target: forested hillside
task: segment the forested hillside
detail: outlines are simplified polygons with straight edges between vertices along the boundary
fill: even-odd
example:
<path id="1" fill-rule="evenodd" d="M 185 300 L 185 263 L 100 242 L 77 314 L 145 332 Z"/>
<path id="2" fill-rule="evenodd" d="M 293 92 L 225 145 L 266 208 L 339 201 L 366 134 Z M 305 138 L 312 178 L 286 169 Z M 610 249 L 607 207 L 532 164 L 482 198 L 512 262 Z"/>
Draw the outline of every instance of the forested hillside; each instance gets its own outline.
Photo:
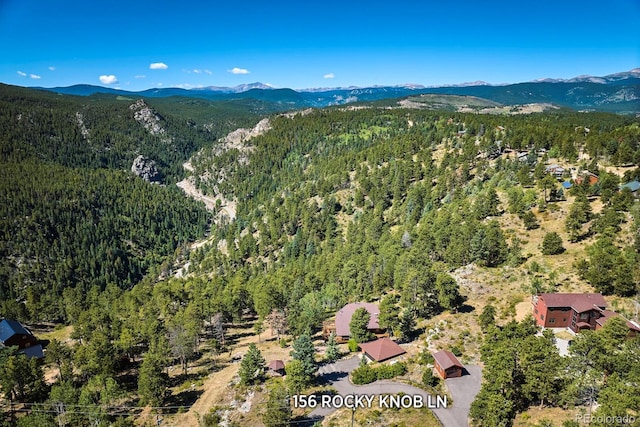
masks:
<path id="1" fill-rule="evenodd" d="M 239 126 L 252 123 L 257 119 L 246 106 L 166 98 L 153 107 L 142 101 L 103 95 L 82 98 L 65 96 L 2 85 L 0 89 L 0 196 L 2 213 L 0 223 L 0 298 L 3 316 L 34 320 L 70 320 L 63 307 L 81 303 L 83 294 L 93 287 L 104 289 L 109 282 L 123 289 L 129 289 L 151 271 L 158 275 L 162 263 L 180 247 L 184 246 L 207 233 L 211 217 L 201 205 L 187 198 L 173 185 L 184 173 L 182 164 L 194 152 Z M 130 171 L 134 159 L 141 154 L 155 163 L 165 185 L 155 185 L 133 175 Z"/>
<path id="2" fill-rule="evenodd" d="M 3 313 L 25 320 L 56 320 L 74 327 L 69 346 L 47 361 L 59 369 L 60 380 L 44 390 L 35 380 L 22 388 L 21 400 L 91 405 L 93 420 L 126 424 L 133 421 L 98 408 L 118 404 L 159 406 L 183 400 L 190 363 L 202 355 L 217 354 L 225 346 L 224 327 L 253 320 L 259 337 L 263 322 L 295 338 L 315 335 L 337 308 L 350 301 L 380 301 L 382 326 L 390 328 L 400 341 L 423 340 L 427 323 L 438 316 L 471 313 L 470 332 L 458 331 L 460 344 L 477 362 L 483 334 L 475 333 L 480 313 L 491 300 L 502 312 L 492 323 L 505 324 L 514 317 L 511 298 L 547 290 L 597 290 L 617 297 L 622 304 L 640 290 L 640 208 L 631 191 L 618 186 L 640 177 L 640 121 L 631 117 L 564 110 L 527 115 L 489 115 L 397 108 L 330 108 L 269 117 L 270 130 L 222 151 L 217 140 L 229 130 L 259 121 L 248 113 L 210 120 L 196 105 L 182 100 L 167 104 L 144 101 L 91 98 L 71 99 L 5 87 L 2 109 L 1 243 L 0 297 Z M 205 236 L 211 215 L 171 185 L 186 175 L 180 165 L 189 158 L 199 190 L 239 201 L 236 220 L 210 229 L 209 243 L 190 248 L 186 243 Z M 578 404 L 576 395 L 532 391 L 525 397 L 515 396 L 503 418 L 509 422 L 530 404 Z M 149 184 L 127 171 L 138 153 L 158 161 L 166 185 Z M 466 265 L 488 278 L 479 288 L 463 288 L 455 270 Z M 505 348 L 512 337 L 523 339 L 532 327 L 524 323 L 490 335 Z M 568 191 L 545 168 L 553 162 L 567 166 L 560 180 L 572 183 Z M 184 267 L 185 277 L 159 277 L 163 261 L 165 269 Z M 136 113 L 147 108 L 152 122 L 136 120 Z M 182 368 L 169 379 L 164 368 L 174 365 Z M 541 233 L 559 235 L 542 246 Z M 181 253 L 172 266 L 166 260 L 179 248 Z M 476 415 L 494 411 L 495 407 L 476 407 Z M 485 389 L 483 396 L 498 395 L 496 389 Z M 599 176 L 593 186 L 586 172 Z M 71 425 L 87 424 L 80 416 Z M 552 263 L 563 256 L 561 269 Z M 49 415 L 31 414 L 32 421 Z M 611 399 L 621 392 L 609 388 Z M 482 358 L 491 361 L 482 346 Z"/>

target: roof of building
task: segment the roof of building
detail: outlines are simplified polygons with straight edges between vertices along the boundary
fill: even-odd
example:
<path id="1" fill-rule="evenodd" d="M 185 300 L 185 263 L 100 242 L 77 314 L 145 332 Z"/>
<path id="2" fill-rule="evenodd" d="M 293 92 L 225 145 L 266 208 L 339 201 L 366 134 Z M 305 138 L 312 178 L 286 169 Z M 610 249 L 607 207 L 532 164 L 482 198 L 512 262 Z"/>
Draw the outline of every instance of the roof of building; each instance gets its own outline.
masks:
<path id="1" fill-rule="evenodd" d="M 434 354 L 433 356 L 435 360 L 442 369 L 446 370 L 453 367 L 465 368 L 452 352 L 445 350 L 441 350 Z"/>
<path id="2" fill-rule="evenodd" d="M 400 355 L 406 353 L 406 351 L 396 343 L 390 339 L 385 337 L 374 341 L 359 344 L 360 348 L 374 360 L 380 362 Z"/>
<path id="3" fill-rule="evenodd" d="M 23 327 L 18 321 L 10 319 L 5 319 L 0 322 L 0 343 L 3 343 L 15 335 L 33 335 Z"/>
<path id="4" fill-rule="evenodd" d="M 364 308 L 370 313 L 370 319 L 367 327 L 371 330 L 379 329 L 378 319 L 379 313 L 379 309 L 377 305 L 372 303 L 359 302 L 357 303 L 349 303 L 337 312 L 335 324 L 336 326 L 336 336 L 350 336 L 350 325 L 351 319 L 355 311 L 359 308 Z"/>
<path id="5" fill-rule="evenodd" d="M 569 307 L 580 313 L 593 309 L 597 307 L 604 308 L 608 305 L 601 293 L 548 293 L 538 295 L 538 298 L 544 300 L 547 308 L 552 308 Z"/>
<path id="6" fill-rule="evenodd" d="M 634 323 L 628 320 L 621 316 L 617 313 L 613 311 L 607 310 L 601 310 L 602 317 L 599 318 L 595 321 L 602 326 L 611 318 L 619 316 L 623 318 L 629 328 L 630 329 L 637 332 L 640 332 L 640 327 Z"/>
<path id="7" fill-rule="evenodd" d="M 621 186 L 621 189 L 628 188 L 633 192 L 638 191 L 640 188 L 640 183 L 638 180 L 634 180 Z"/>
<path id="8" fill-rule="evenodd" d="M 283 361 L 281 360 L 271 360 L 268 365 L 268 369 L 275 371 L 281 370 L 285 369 L 285 365 Z"/>
<path id="9" fill-rule="evenodd" d="M 27 357 L 31 358 L 35 357 L 36 358 L 44 358 L 44 352 L 43 348 L 41 344 L 37 344 L 29 347 L 27 347 L 19 351 L 19 353 L 25 354 Z"/>

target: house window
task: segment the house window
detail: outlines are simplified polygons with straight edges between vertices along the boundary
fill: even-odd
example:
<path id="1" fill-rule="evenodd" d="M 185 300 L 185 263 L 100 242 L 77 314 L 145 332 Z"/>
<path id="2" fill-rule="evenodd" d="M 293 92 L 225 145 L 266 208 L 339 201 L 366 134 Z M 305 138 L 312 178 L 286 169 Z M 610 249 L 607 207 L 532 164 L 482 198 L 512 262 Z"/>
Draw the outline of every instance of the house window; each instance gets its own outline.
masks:
<path id="1" fill-rule="evenodd" d="M 544 316 L 545 315 L 541 314 L 540 319 L 543 320 L 544 320 Z"/>
<path id="2" fill-rule="evenodd" d="M 538 313 L 538 309 L 536 308 L 535 307 L 534 311 L 537 315 Z"/>
<path id="3" fill-rule="evenodd" d="M 589 314 L 588 313 L 584 313 L 580 314 L 580 320 L 585 320 L 589 318 Z"/>
<path id="4" fill-rule="evenodd" d="M 554 318 L 550 318 L 552 319 L 549 319 L 549 323 L 551 324 L 555 323 L 555 319 Z"/>

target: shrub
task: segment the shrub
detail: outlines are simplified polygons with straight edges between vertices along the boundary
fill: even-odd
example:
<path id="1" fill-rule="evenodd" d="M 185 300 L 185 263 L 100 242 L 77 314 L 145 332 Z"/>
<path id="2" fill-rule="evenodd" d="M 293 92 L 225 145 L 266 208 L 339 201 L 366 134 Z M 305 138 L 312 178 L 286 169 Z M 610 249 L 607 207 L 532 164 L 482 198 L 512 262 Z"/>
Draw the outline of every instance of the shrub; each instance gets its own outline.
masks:
<path id="1" fill-rule="evenodd" d="M 434 360 L 433 356 L 428 350 L 424 349 L 419 353 L 418 358 L 418 363 L 422 365 L 426 365 L 433 364 Z"/>
<path id="2" fill-rule="evenodd" d="M 407 371 L 406 363 L 401 362 L 391 365 L 382 365 L 372 369 L 369 365 L 365 364 L 356 369 L 352 373 L 352 379 L 353 383 L 359 385 L 368 384 L 377 380 L 386 379 L 390 379 L 400 375 L 404 375 Z"/>
<path id="3" fill-rule="evenodd" d="M 366 364 L 352 371 L 352 380 L 354 384 L 359 385 L 368 384 L 372 382 L 376 381 L 377 377 L 376 371 Z"/>
<path id="4" fill-rule="evenodd" d="M 423 373 L 422 380 L 423 384 L 428 387 L 434 388 L 438 386 L 440 382 L 440 378 L 437 376 L 433 375 L 432 371 L 431 370 L 427 370 Z"/>
<path id="5" fill-rule="evenodd" d="M 451 352 L 457 357 L 463 356 L 462 355 L 463 353 L 461 349 L 456 345 L 455 345 L 451 347 Z"/>
<path id="6" fill-rule="evenodd" d="M 348 348 L 350 352 L 356 352 L 359 350 L 359 346 L 355 339 L 354 340 L 353 338 L 348 341 Z"/>

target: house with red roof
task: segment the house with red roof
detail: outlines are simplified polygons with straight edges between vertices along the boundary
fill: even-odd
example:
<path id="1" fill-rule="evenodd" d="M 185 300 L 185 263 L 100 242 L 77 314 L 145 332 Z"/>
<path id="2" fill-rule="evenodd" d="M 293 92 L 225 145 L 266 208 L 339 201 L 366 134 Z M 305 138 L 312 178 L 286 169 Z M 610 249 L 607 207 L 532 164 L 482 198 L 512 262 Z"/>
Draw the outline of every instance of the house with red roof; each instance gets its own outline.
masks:
<path id="1" fill-rule="evenodd" d="M 539 326 L 547 328 L 562 328 L 567 327 L 576 332 L 587 329 L 594 330 L 601 328 L 609 318 L 619 316 L 614 311 L 606 310 L 607 304 L 603 296 L 599 293 L 547 293 L 533 296 L 532 301 L 534 318 Z M 639 326 L 627 320 L 627 325 L 630 329 L 630 334 L 634 335 L 640 332 Z"/>
<path id="2" fill-rule="evenodd" d="M 461 377 L 464 371 L 464 367 L 462 364 L 452 352 L 445 350 L 441 350 L 434 354 L 434 367 L 436 371 L 441 377 L 443 379 Z"/>
<path id="3" fill-rule="evenodd" d="M 632 338 L 638 336 L 640 333 L 640 325 L 634 322 L 629 321 L 617 313 L 613 311 L 607 310 L 602 310 L 602 316 L 596 320 L 595 330 L 597 330 L 603 327 L 608 320 L 615 317 L 620 317 L 624 320 L 629 330 L 628 338 Z"/>
<path id="4" fill-rule="evenodd" d="M 546 293 L 535 295 L 532 299 L 533 311 L 533 315 L 538 325 L 547 328 L 559 328 L 568 327 L 575 332 L 585 329 L 590 329 L 595 330 L 596 319 L 600 317 L 600 311 L 605 309 L 607 304 L 603 297 L 600 293 Z"/>
<path id="5" fill-rule="evenodd" d="M 406 353 L 404 349 L 396 343 L 387 337 L 386 337 L 365 343 L 360 343 L 359 345 L 363 353 L 363 357 L 367 359 L 368 361 L 379 362 L 385 361 L 399 356 Z"/>
<path id="6" fill-rule="evenodd" d="M 335 333 L 337 342 L 342 343 L 347 342 L 351 336 L 350 325 L 351 319 L 355 311 L 360 308 L 365 308 L 370 315 L 370 320 L 366 328 L 380 338 L 381 337 L 387 336 L 385 329 L 381 328 L 378 323 L 379 309 L 377 305 L 373 303 L 359 302 L 355 303 L 349 303 L 339 310 L 336 314 L 335 322 L 325 322 L 323 325 L 323 336 L 326 341 L 331 333 Z"/>

